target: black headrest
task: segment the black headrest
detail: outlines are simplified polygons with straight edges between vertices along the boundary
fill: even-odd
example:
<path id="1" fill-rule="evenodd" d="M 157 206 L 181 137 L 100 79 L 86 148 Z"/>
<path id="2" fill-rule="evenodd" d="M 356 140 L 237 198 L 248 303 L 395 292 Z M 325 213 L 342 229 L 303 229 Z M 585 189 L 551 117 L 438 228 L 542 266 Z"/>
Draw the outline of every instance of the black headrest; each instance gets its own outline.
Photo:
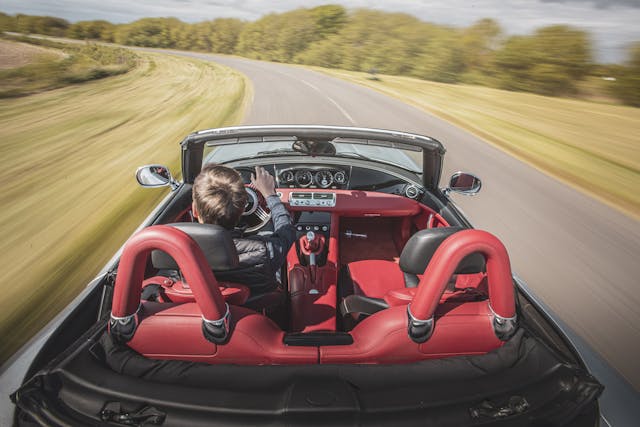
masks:
<path id="1" fill-rule="evenodd" d="M 453 234 L 464 229 L 461 227 L 440 227 L 435 228 L 420 230 L 411 237 L 404 247 L 400 257 L 399 264 L 402 271 L 411 274 L 423 274 L 427 266 L 440 244 L 447 238 Z M 479 253 L 473 253 L 464 258 L 458 266 L 455 272 L 457 274 L 469 274 L 483 272 L 485 269 L 485 261 L 484 256 Z"/>
<path id="2" fill-rule="evenodd" d="M 204 253 L 209 264 L 214 271 L 222 271 L 237 268 L 239 264 L 239 260 L 235 245 L 230 231 L 221 226 L 217 225 L 194 223 L 173 223 L 168 225 L 176 228 L 184 232 L 196 241 Z M 154 250 L 151 256 L 153 267 L 159 269 L 177 270 L 178 266 L 172 257 L 162 251 Z"/>

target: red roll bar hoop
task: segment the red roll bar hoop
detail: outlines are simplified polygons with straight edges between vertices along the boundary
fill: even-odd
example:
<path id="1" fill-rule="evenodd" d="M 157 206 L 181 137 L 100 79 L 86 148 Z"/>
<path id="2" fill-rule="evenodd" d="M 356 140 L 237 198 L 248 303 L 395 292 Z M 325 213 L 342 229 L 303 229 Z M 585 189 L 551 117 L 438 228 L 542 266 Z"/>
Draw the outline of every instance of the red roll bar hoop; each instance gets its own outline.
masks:
<path id="1" fill-rule="evenodd" d="M 496 336 L 503 341 L 508 339 L 517 330 L 517 318 L 515 306 L 515 294 L 509 258 L 506 249 L 499 239 L 486 231 L 476 230 L 463 230 L 448 237 L 438 248 L 427 267 L 412 303 L 407 307 L 408 321 L 408 333 L 412 340 L 418 343 L 425 342 L 432 335 L 434 324 L 434 313 L 451 277 L 461 260 L 468 255 L 477 252 L 483 254 L 486 260 L 487 277 L 489 293 L 489 304 L 494 316 L 493 323 Z"/>
<path id="2" fill-rule="evenodd" d="M 165 252 L 175 260 L 192 291 L 203 316 L 203 333 L 207 339 L 220 344 L 228 339 L 229 329 L 229 310 L 220 292 L 217 281 L 199 245 L 187 234 L 176 228 L 163 225 L 158 225 L 146 228 L 137 233 L 126 243 L 121 256 L 115 283 L 111 316 L 109 324 L 111 334 L 125 342 L 132 338 L 137 326 L 137 315 L 140 308 L 141 287 L 148 258 L 152 250 L 160 250 Z"/>

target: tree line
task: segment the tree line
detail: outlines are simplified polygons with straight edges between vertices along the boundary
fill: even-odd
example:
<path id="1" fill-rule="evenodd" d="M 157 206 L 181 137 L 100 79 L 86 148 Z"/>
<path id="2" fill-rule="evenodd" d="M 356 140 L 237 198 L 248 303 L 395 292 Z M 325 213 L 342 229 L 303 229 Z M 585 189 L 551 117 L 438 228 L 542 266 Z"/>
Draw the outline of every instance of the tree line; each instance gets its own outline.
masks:
<path id="1" fill-rule="evenodd" d="M 640 42 L 630 47 L 628 60 L 623 64 L 604 66 L 595 63 L 592 42 L 587 32 L 564 25 L 547 26 L 527 35 L 508 36 L 494 19 L 483 19 L 465 28 L 457 28 L 423 22 L 411 15 L 362 9 L 349 11 L 337 4 L 269 14 L 253 22 L 230 18 L 222 18 L 190 24 L 174 18 L 145 18 L 126 24 L 115 24 L 102 20 L 70 22 L 63 19 L 48 16 L 10 15 L 0 13 L 0 30 L 97 40 L 135 46 L 170 48 L 236 55 L 271 61 L 312 65 L 366 72 L 410 76 L 439 82 L 476 84 L 510 90 L 531 92 L 544 95 L 563 96 L 575 94 L 581 81 L 591 75 L 613 76 L 617 79 L 609 86 L 612 94 L 628 105 L 640 106 Z"/>

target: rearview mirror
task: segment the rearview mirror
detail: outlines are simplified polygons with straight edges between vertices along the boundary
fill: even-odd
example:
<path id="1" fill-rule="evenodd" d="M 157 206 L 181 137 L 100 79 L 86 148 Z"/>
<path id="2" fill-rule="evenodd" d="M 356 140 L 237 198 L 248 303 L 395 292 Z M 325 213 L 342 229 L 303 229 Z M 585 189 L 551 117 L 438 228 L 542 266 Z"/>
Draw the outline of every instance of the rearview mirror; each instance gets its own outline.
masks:
<path id="1" fill-rule="evenodd" d="M 162 165 L 147 165 L 138 168 L 136 172 L 136 178 L 138 183 L 143 187 L 152 188 L 170 186 L 173 191 L 180 185 L 172 176 L 168 168 Z"/>
<path id="2" fill-rule="evenodd" d="M 477 194 L 480 190 L 482 185 L 481 180 L 476 176 L 472 174 L 463 172 L 457 172 L 452 175 L 448 188 L 445 189 L 445 193 L 454 192 L 467 195 L 473 195 Z"/>

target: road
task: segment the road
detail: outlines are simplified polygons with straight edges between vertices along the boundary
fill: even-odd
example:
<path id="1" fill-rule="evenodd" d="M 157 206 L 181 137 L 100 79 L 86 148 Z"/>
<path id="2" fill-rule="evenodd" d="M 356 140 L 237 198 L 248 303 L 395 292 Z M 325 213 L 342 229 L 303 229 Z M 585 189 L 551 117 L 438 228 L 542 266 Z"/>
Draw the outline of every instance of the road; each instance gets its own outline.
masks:
<path id="1" fill-rule="evenodd" d="M 245 124 L 311 124 L 350 125 L 400 130 L 428 135 L 440 140 L 447 149 L 442 186 L 453 171 L 462 170 L 475 172 L 483 181 L 483 191 L 476 197 L 452 196 L 476 228 L 488 230 L 502 239 L 509 251 L 514 270 L 542 300 L 606 359 L 639 391 L 640 383 L 640 306 L 640 223 L 629 217 L 515 159 L 471 134 L 449 123 L 380 93 L 303 68 L 231 57 L 196 54 L 189 55 L 214 61 L 241 71 L 252 81 L 254 90 L 253 102 L 245 118 Z"/>

